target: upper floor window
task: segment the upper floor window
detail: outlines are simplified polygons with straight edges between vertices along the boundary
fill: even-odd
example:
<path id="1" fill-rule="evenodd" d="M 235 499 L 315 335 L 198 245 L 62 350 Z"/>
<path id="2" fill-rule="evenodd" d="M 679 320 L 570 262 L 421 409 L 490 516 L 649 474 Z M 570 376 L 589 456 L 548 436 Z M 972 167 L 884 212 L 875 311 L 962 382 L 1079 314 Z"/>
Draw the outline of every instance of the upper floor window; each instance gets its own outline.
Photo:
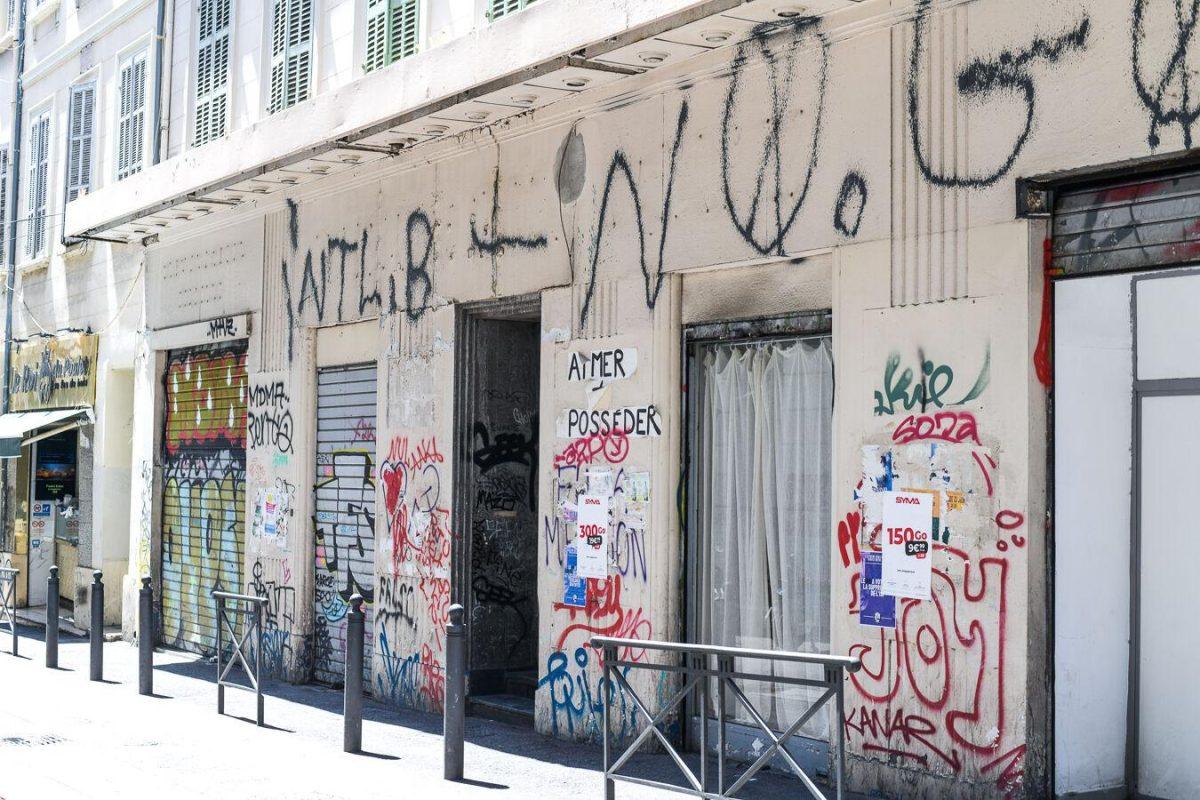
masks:
<path id="1" fill-rule="evenodd" d="M 367 0 L 366 51 L 364 71 L 370 71 L 392 63 L 397 60 L 414 54 L 418 51 L 419 39 L 419 16 L 420 0 Z"/>
<path id="2" fill-rule="evenodd" d="M 50 110 L 46 109 L 35 116 L 31 121 L 29 140 L 28 207 L 26 233 L 26 254 L 30 259 L 45 255 L 47 234 L 48 179 L 50 119 Z"/>
<path id="3" fill-rule="evenodd" d="M 493 21 L 501 17 L 521 10 L 532 4 L 536 0 L 488 0 L 488 10 L 486 15 L 488 19 Z"/>
<path id="4" fill-rule="evenodd" d="M 120 180 L 142 170 L 144 164 L 145 144 L 146 64 L 147 54 L 144 50 L 126 58 L 121 64 L 119 76 L 119 101 L 117 179 Z"/>
<path id="5" fill-rule="evenodd" d="M 272 20 L 272 54 L 270 91 L 268 112 L 272 113 L 288 108 L 309 98 L 311 89 L 313 21 L 313 0 L 274 0 Z"/>
<path id="6" fill-rule="evenodd" d="M 193 145 L 199 146 L 224 135 L 226 131 L 229 85 L 229 63 L 231 0 L 198 0 L 196 85 Z"/>
<path id="7" fill-rule="evenodd" d="M 67 145 L 67 202 L 71 201 L 91 190 L 95 87 L 94 82 L 84 85 L 72 87 L 69 112 L 70 116 Z"/>

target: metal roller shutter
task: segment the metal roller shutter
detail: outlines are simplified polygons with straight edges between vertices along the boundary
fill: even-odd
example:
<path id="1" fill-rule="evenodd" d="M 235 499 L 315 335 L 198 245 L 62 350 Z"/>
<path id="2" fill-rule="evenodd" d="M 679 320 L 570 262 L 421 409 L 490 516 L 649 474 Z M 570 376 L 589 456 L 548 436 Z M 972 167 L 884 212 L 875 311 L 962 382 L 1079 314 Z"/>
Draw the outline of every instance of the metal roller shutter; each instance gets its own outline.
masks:
<path id="1" fill-rule="evenodd" d="M 364 597 L 365 627 L 364 672 L 368 688 L 373 647 L 373 607 L 375 532 L 375 437 L 377 374 L 375 365 L 323 369 L 318 372 L 315 502 L 315 636 L 316 642 L 315 679 L 339 685 L 344 679 L 346 620 L 351 595 L 358 593 Z"/>
<path id="2" fill-rule="evenodd" d="M 208 655 L 216 651 L 216 606 L 210 594 L 213 589 L 239 592 L 243 589 L 245 462 L 247 397 L 246 344 L 170 351 L 165 372 L 166 417 L 163 438 L 162 551 L 162 615 L 164 644 Z"/>
<path id="3" fill-rule="evenodd" d="M 1059 190 L 1056 194 L 1052 232 L 1053 266 L 1064 274 L 1073 275 L 1157 268 L 1200 260 L 1200 173 L 1194 171 L 1158 175 Z"/>

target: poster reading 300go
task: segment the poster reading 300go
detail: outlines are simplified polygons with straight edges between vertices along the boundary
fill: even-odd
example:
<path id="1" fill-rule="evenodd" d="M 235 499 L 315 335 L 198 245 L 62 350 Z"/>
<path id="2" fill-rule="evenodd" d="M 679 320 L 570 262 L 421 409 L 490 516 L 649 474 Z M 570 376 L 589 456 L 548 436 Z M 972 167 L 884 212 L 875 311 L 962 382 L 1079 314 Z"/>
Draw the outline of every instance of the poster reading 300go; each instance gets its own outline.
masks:
<path id="1" fill-rule="evenodd" d="M 884 595 L 922 599 L 930 599 L 931 584 L 933 495 L 926 492 L 901 492 L 885 492 L 883 502 L 882 525 L 883 555 L 881 588 Z"/>

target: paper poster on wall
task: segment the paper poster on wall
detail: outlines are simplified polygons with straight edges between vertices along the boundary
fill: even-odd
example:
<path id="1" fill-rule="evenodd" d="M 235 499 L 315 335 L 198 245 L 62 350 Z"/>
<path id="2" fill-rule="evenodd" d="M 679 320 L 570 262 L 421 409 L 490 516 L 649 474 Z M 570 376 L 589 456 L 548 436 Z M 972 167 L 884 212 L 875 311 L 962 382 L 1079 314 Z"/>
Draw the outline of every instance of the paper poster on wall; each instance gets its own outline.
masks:
<path id="1" fill-rule="evenodd" d="M 563 605 L 582 608 L 586 606 L 586 580 L 578 574 L 578 552 L 575 544 L 566 545 L 564 568 L 564 578 Z"/>
<path id="2" fill-rule="evenodd" d="M 930 492 L 883 492 L 882 529 L 883 546 L 881 591 L 887 595 L 929 600 L 931 579 L 933 503 Z"/>
<path id="3" fill-rule="evenodd" d="M 895 628 L 896 622 L 895 618 L 896 598 L 882 591 L 882 552 L 867 551 L 863 554 L 860 593 L 860 625 L 875 626 L 883 628 Z"/>
<path id="4" fill-rule="evenodd" d="M 577 571 L 582 578 L 608 578 L 608 554 L 607 539 L 609 508 L 609 498 L 597 495 L 581 495 L 578 500 L 578 537 L 576 541 L 578 553 Z"/>

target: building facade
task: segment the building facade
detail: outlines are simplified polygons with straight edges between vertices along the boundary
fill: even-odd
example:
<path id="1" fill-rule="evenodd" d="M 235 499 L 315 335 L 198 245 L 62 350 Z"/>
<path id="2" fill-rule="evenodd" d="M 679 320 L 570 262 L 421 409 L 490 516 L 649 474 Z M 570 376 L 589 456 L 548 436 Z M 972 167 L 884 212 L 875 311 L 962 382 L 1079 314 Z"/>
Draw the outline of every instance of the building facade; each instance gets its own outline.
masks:
<path id="1" fill-rule="evenodd" d="M 1192 151 L 1194 3 L 833 0 L 803 3 L 660 0 L 330 2 L 179 0 L 167 16 L 161 163 L 128 173 L 117 146 L 114 178 L 66 203 L 64 236 L 85 240 L 108 271 L 140 270 L 122 364 L 130 364 L 127 516 L 125 570 L 160 587 L 162 644 L 208 655 L 216 645 L 214 587 L 267 597 L 263 657 L 272 674 L 292 681 L 340 682 L 349 598 L 366 598 L 369 692 L 398 705 L 437 711 L 444 700 L 445 627 L 451 602 L 467 607 L 471 697 L 479 708 L 531 697 L 536 728 L 564 739 L 598 739 L 606 705 L 613 734 L 627 738 L 643 724 L 628 693 L 603 682 L 592 634 L 858 655 L 864 668 L 847 679 L 845 708 L 852 788 L 893 797 L 1195 796 L 1197 743 L 1186 735 L 1200 700 L 1186 669 L 1200 662 L 1194 629 L 1173 603 L 1195 549 L 1180 496 L 1197 390 L 1196 168 Z M 909 598 L 879 594 L 897 492 L 926 509 L 925 585 Z M 786 730 L 813 697 L 762 685 L 751 696 L 771 726 Z M 796 757 L 823 769 L 831 734 L 827 715 L 807 722 Z M 653 709 L 668 703 L 677 684 L 639 669 L 629 681 Z M 23 277 L 16 290 L 52 304 L 76 279 L 56 276 L 53 258 L 43 285 Z M 734 706 L 733 748 L 757 753 L 751 719 Z M 678 719 L 681 737 L 708 723 L 713 710 L 685 707 Z M 118 95 L 129 58 L 123 45 L 112 55 Z M 123 622 L 132 635 L 136 608 L 127 590 Z"/>
<path id="2" fill-rule="evenodd" d="M 4 175 L 0 205 L 6 225 L 2 252 L 12 269 L 12 336 L 7 409 L 18 415 L 11 430 L 23 443 L 20 457 L 4 464 L 7 490 L 2 557 L 23 571 L 17 591 L 32 609 L 44 608 L 49 565 L 59 566 L 62 615 L 69 620 L 87 620 L 92 571 L 102 570 L 111 589 L 106 596 L 105 623 L 121 624 L 122 585 L 127 581 L 130 472 L 136 331 L 141 328 L 143 256 L 137 249 L 96 239 L 82 240 L 65 236 L 62 216 L 67 202 L 123 179 L 156 162 L 154 124 L 156 3 L 150 2 L 61 3 L 57 0 L 6 4 L 0 41 L 0 90 L 6 114 L 0 132 L 0 162 Z M 23 42 L 23 70 L 17 75 L 18 42 Z"/>

